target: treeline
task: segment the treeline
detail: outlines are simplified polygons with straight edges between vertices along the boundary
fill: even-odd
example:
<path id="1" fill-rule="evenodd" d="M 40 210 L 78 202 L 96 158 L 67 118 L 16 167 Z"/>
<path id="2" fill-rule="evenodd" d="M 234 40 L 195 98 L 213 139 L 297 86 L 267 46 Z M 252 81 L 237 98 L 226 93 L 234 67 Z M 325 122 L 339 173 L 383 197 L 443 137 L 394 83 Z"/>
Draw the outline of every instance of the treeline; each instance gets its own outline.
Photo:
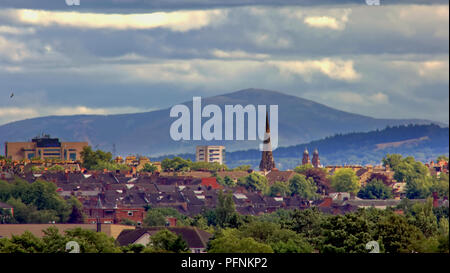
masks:
<path id="1" fill-rule="evenodd" d="M 65 200 L 56 193 L 57 186 L 53 183 L 37 179 L 33 184 L 17 177 L 11 182 L 0 180 L 0 202 L 8 204 L 12 206 L 14 210 L 14 215 L 11 215 L 8 210 L 0 210 L 0 223 L 49 223 L 53 222 L 58 223 L 83 223 L 82 206 L 80 202 L 74 197 Z"/>
<path id="2" fill-rule="evenodd" d="M 79 253 L 168 253 L 179 253 L 188 252 L 188 247 L 186 241 L 180 236 L 173 233 L 166 229 L 163 229 L 151 236 L 149 245 L 145 246 L 141 245 L 119 246 L 113 237 L 109 237 L 105 233 L 79 228 L 67 230 L 62 235 L 57 228 L 53 226 L 43 230 L 44 235 L 41 239 L 27 231 L 21 235 L 14 235 L 10 238 L 0 238 L 0 253 L 67 253 L 75 250 L 73 248 L 67 249 L 67 242 L 74 242 L 78 243 L 79 249 Z"/>
<path id="3" fill-rule="evenodd" d="M 427 161 L 444 153 L 448 154 L 448 150 L 449 128 L 442 128 L 436 125 L 409 125 L 405 126 L 400 126 L 388 127 L 382 130 L 344 134 L 338 134 L 319 140 L 304 144 L 286 147 L 279 147 L 273 152 L 275 161 L 280 169 L 291 169 L 300 164 L 304 149 L 307 148 L 311 151 L 317 148 L 320 154 L 321 162 L 328 165 L 357 164 L 378 164 L 383 156 L 387 153 L 398 153 L 404 155 L 410 155 L 421 161 Z M 256 168 L 258 167 L 261 156 L 261 152 L 257 148 L 244 151 L 227 152 L 226 156 L 227 164 L 231 167 L 244 164 L 249 164 Z M 410 145 L 380 149 L 376 149 L 376 144 L 391 142 L 403 141 L 409 139 L 419 138 L 426 136 L 429 138 L 414 145 Z M 183 154 L 177 156 L 194 160 L 195 154 Z M 159 157 L 154 160 L 161 160 L 165 157 Z M 170 158 L 174 156 L 166 156 Z"/>

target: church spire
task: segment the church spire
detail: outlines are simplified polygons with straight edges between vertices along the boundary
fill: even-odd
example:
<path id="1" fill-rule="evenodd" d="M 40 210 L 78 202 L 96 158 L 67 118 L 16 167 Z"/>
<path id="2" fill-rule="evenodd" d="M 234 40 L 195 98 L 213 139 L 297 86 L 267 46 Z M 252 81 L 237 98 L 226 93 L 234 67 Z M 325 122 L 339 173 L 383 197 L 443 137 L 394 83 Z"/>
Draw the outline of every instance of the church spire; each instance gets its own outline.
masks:
<path id="1" fill-rule="evenodd" d="M 270 132 L 269 121 L 268 112 L 266 112 L 266 131 L 264 143 L 264 149 L 262 153 L 262 158 L 259 167 L 261 171 L 270 171 L 275 168 L 275 163 L 273 157 L 271 146 L 270 137 Z"/>

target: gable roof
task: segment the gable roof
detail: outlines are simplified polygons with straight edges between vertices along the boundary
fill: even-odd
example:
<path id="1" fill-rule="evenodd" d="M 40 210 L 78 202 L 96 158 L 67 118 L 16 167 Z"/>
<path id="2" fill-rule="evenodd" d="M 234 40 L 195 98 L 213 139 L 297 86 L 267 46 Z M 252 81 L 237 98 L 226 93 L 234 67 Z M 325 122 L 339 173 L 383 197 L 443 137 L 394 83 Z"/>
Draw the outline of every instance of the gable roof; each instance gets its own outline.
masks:
<path id="1" fill-rule="evenodd" d="M 273 170 L 267 174 L 266 177 L 270 185 L 276 182 L 277 181 L 286 182 L 290 180 L 296 173 L 297 172 L 291 171 L 283 171 Z"/>
<path id="2" fill-rule="evenodd" d="M 205 231 L 198 229 L 195 227 L 150 227 L 148 228 L 141 228 L 134 230 L 124 230 L 118 235 L 117 241 L 121 246 L 126 245 L 132 244 L 135 242 L 145 234 L 149 234 L 151 236 L 155 234 L 160 230 L 167 229 L 172 232 L 176 234 L 181 236 L 186 242 L 189 248 L 206 248 L 209 239 L 212 235 Z"/>

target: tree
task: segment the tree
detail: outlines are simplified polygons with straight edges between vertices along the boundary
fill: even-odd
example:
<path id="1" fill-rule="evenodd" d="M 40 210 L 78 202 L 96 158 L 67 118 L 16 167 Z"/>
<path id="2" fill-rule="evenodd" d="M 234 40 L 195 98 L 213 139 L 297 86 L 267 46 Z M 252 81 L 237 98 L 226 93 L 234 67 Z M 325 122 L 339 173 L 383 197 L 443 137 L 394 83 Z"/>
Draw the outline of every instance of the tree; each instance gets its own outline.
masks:
<path id="1" fill-rule="evenodd" d="M 313 165 L 308 163 L 309 164 L 301 165 L 300 165 L 294 168 L 294 171 L 300 174 L 301 174 L 305 175 L 307 170 L 314 169 Z"/>
<path id="2" fill-rule="evenodd" d="M 411 222 L 415 226 L 419 228 L 426 237 L 430 237 L 437 234 L 438 230 L 438 223 L 437 218 L 433 212 L 433 202 L 432 198 L 428 198 L 425 204 L 418 203 L 414 204 L 410 212 L 412 214 L 413 218 Z"/>
<path id="3" fill-rule="evenodd" d="M 185 240 L 181 236 L 174 233 L 166 229 L 162 229 L 155 234 L 150 237 L 150 241 L 149 246 L 158 252 L 167 252 L 180 253 L 188 251 L 188 246 Z"/>
<path id="4" fill-rule="evenodd" d="M 289 186 L 289 184 L 285 182 L 280 181 L 276 181 L 275 183 L 270 186 L 268 195 L 271 196 L 275 197 L 276 196 L 281 196 L 283 197 L 288 196 L 291 194 Z"/>
<path id="5" fill-rule="evenodd" d="M 251 173 L 251 174 L 245 177 L 240 178 L 238 182 L 238 184 L 243 186 L 248 189 L 256 191 L 266 192 L 268 189 L 268 182 L 266 177 L 256 173 Z"/>
<path id="6" fill-rule="evenodd" d="M 388 199 L 393 197 L 392 190 L 390 187 L 386 186 L 382 180 L 379 180 L 375 179 L 377 180 L 372 180 L 364 187 L 358 192 L 358 196 L 359 198 L 368 199 Z"/>
<path id="7" fill-rule="evenodd" d="M 445 161 L 445 162 L 449 162 L 449 157 L 445 155 L 441 155 L 437 157 L 436 162 Z"/>
<path id="8" fill-rule="evenodd" d="M 99 150 L 93 151 L 90 146 L 85 146 L 81 152 L 82 164 L 83 167 L 89 170 L 101 170 L 106 169 L 114 171 L 117 170 L 126 170 L 131 168 L 124 164 L 119 164 L 114 162 L 112 157 L 112 153 Z"/>
<path id="9" fill-rule="evenodd" d="M 401 163 L 403 159 L 402 160 L 402 155 L 398 154 L 387 154 L 382 160 L 384 166 L 388 165 L 389 167 L 393 169 L 397 167 L 399 163 Z"/>
<path id="10" fill-rule="evenodd" d="M 332 216 L 328 218 L 322 225 L 322 231 L 324 240 L 321 244 L 321 253 L 367 253 L 366 244 L 374 239 L 369 232 L 369 223 L 362 217 L 353 213 L 349 214 Z"/>
<path id="11" fill-rule="evenodd" d="M 239 216 L 236 211 L 232 193 L 230 192 L 226 194 L 219 190 L 218 194 L 217 205 L 215 211 L 215 220 L 216 224 L 220 227 L 237 227 L 239 224 Z"/>
<path id="12" fill-rule="evenodd" d="M 28 231 L 26 231 L 21 235 L 12 235 L 10 239 L 4 238 L 0 239 L 0 253 L 42 253 L 44 249 L 44 245 L 41 239 L 38 238 Z"/>
<path id="13" fill-rule="evenodd" d="M 325 194 L 329 192 L 330 188 L 330 183 L 326 169 L 322 168 L 310 168 L 308 169 L 302 173 L 307 179 L 312 178 L 314 181 L 318 189 L 318 193 Z"/>
<path id="14" fill-rule="evenodd" d="M 269 237 L 266 242 L 271 246 L 275 253 L 312 253 L 314 249 L 301 235 L 291 230 L 285 229 L 276 229 Z"/>
<path id="15" fill-rule="evenodd" d="M 145 162 L 143 169 L 140 171 L 145 172 L 149 172 L 154 173 L 158 168 L 152 164 L 146 163 Z"/>
<path id="16" fill-rule="evenodd" d="M 337 192 L 348 192 L 356 194 L 359 191 L 360 187 L 360 182 L 358 177 L 352 169 L 348 168 L 344 168 L 336 171 L 334 175 L 331 178 L 331 187 Z"/>
<path id="17" fill-rule="evenodd" d="M 65 237 L 70 241 L 76 241 L 80 246 L 80 253 L 120 253 L 121 251 L 120 247 L 117 246 L 116 242 L 113 237 L 108 237 L 105 233 L 101 232 L 97 232 L 93 230 L 89 230 L 80 228 L 74 228 L 76 229 L 67 230 Z"/>
<path id="18" fill-rule="evenodd" d="M 377 229 L 377 240 L 381 241 L 387 253 L 404 253 L 419 252 L 420 248 L 417 243 L 424 240 L 424 236 L 418 228 L 408 223 L 405 217 L 396 214 L 392 214 L 379 222 Z"/>
<path id="19" fill-rule="evenodd" d="M 216 176 L 216 179 L 218 183 L 224 186 L 230 187 L 234 187 L 237 184 L 235 180 L 228 176 L 226 176 L 223 178 L 219 176 Z"/>
<path id="20" fill-rule="evenodd" d="M 238 166 L 232 169 L 232 171 L 247 171 L 251 169 L 251 165 L 241 165 L 239 166 Z"/>
<path id="21" fill-rule="evenodd" d="M 289 217 L 285 217 L 281 222 L 281 227 L 292 230 L 298 233 L 298 234 L 302 234 L 309 243 L 315 246 L 318 246 L 321 240 L 322 233 L 321 230 L 322 229 L 321 225 L 326 219 L 325 215 L 316 208 L 308 208 L 310 209 L 301 210 L 295 209 Z"/>
<path id="22" fill-rule="evenodd" d="M 159 210 L 155 209 L 149 209 L 143 221 L 143 224 L 146 226 L 165 226 L 166 222 L 166 218 L 163 213 Z"/>
<path id="23" fill-rule="evenodd" d="M 289 189 L 291 193 L 291 195 L 297 195 L 304 199 L 313 200 L 317 199 L 320 196 L 315 192 L 317 192 L 317 188 L 312 178 L 306 179 L 305 175 L 295 174 L 289 181 Z"/>
<path id="24" fill-rule="evenodd" d="M 441 173 L 439 177 L 433 179 L 431 188 L 430 189 L 431 192 L 435 192 L 437 193 L 439 197 L 443 198 L 444 197 L 449 197 L 449 178 L 448 174 L 444 173 Z"/>
<path id="25" fill-rule="evenodd" d="M 208 253 L 273 253 L 273 249 L 269 245 L 255 241 L 255 239 L 248 237 L 243 238 L 239 236 L 239 231 L 235 229 L 225 229 L 214 235 L 214 238 L 210 240 L 208 247 Z"/>
<path id="26" fill-rule="evenodd" d="M 421 178 L 415 178 L 407 182 L 406 183 L 406 197 L 410 199 L 420 199 L 427 198 L 431 194 L 430 190 L 433 185 L 433 178 L 431 177 L 423 177 Z"/>

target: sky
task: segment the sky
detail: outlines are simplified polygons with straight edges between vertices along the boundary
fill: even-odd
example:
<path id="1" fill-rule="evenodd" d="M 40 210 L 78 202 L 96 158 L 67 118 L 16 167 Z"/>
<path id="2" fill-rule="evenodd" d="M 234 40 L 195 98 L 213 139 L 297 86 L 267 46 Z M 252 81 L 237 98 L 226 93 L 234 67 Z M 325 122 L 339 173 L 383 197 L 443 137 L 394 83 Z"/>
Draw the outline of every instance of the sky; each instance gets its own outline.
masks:
<path id="1" fill-rule="evenodd" d="M 379 118 L 419 118 L 449 124 L 449 2 L 441 0 L 413 0 L 381 1 L 379 6 L 368 6 L 364 0 L 208 0 L 80 0 L 80 5 L 67 5 L 65 0 L 0 0 L 0 125 L 21 119 L 51 115 L 104 114 L 133 113 L 165 108 L 178 103 L 192 100 L 193 96 L 212 96 L 249 88 L 260 88 L 278 91 L 312 100 L 337 109 Z"/>

